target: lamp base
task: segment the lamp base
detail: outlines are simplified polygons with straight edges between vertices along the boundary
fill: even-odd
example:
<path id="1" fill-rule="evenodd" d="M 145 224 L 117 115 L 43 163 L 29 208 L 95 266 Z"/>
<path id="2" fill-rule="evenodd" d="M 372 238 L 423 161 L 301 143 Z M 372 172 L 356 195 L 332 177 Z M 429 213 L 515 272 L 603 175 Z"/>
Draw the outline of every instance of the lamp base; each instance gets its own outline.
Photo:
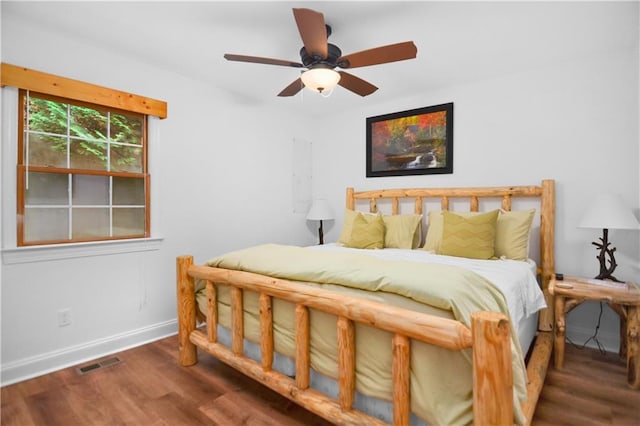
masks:
<path id="1" fill-rule="evenodd" d="M 324 244 L 323 237 L 323 224 L 322 220 L 318 221 L 320 222 L 318 233 L 319 233 L 319 245 L 323 245 Z"/>
<path id="2" fill-rule="evenodd" d="M 604 280 L 609 280 L 617 282 L 622 282 L 612 275 L 617 265 L 614 254 L 617 248 L 613 247 L 609 248 L 610 244 L 608 240 L 608 229 L 604 228 L 603 231 L 603 237 L 600 239 L 601 243 L 595 242 L 591 242 L 600 250 L 597 258 L 600 265 L 600 273 L 594 278 Z"/>

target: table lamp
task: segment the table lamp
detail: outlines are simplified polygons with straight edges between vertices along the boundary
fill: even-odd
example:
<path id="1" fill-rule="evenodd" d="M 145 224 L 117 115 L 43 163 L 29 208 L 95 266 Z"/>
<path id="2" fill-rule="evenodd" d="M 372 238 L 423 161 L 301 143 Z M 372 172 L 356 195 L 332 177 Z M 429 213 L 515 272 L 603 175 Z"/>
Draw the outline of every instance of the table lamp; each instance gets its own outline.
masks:
<path id="1" fill-rule="evenodd" d="M 603 229 L 603 235 L 599 242 L 591 242 L 600 251 L 596 257 L 599 261 L 600 265 L 600 272 L 596 279 L 608 279 L 614 281 L 621 282 L 612 275 L 617 265 L 614 254 L 617 248 L 613 247 L 609 248 L 608 233 L 609 229 L 631 229 L 635 230 L 640 229 L 640 224 L 629 207 L 627 207 L 622 199 L 619 195 L 611 194 L 602 194 L 595 199 L 587 208 L 578 227 L 581 228 L 599 228 Z"/>
<path id="2" fill-rule="evenodd" d="M 326 200 L 322 199 L 315 199 L 312 203 L 311 207 L 307 215 L 306 220 L 319 220 L 319 244 L 323 244 L 323 220 L 330 220 L 334 219 L 334 213 L 332 209 Z"/>

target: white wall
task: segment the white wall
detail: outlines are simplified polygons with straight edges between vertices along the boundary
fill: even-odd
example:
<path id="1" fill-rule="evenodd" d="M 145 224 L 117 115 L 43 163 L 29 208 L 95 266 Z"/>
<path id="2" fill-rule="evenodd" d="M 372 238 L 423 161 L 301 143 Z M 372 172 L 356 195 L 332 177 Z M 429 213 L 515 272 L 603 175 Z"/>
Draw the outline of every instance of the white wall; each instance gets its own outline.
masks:
<path id="1" fill-rule="evenodd" d="M 199 263 L 228 250 L 265 242 L 292 244 L 311 244 L 315 239 L 302 214 L 293 214 L 292 185 L 292 144 L 299 131 L 291 114 L 243 104 L 219 90 L 185 78 L 172 71 L 154 68 L 46 30 L 17 19 L 2 21 L 2 61 L 163 100 L 168 103 L 168 119 L 155 120 L 150 142 L 150 164 L 154 194 L 152 201 L 154 236 L 164 238 L 157 249 L 132 253 L 75 257 L 69 259 L 2 264 L 2 382 L 6 383 L 52 368 L 90 358 L 175 331 L 175 256 L 192 253 Z M 3 227 L 3 261 L 7 260 L 7 250 L 15 246 L 15 188 L 15 154 L 15 139 L 9 137 L 11 127 L 5 124 L 2 131 Z M 71 309 L 72 325 L 57 327 L 57 311 L 61 309 Z M 15 96 L 15 89 L 5 89 L 2 98 Z M 20 251 L 10 251 L 13 257 L 20 257 Z"/>
<path id="2" fill-rule="evenodd" d="M 371 97 L 364 108 L 319 119 L 245 103 L 225 92 L 181 76 L 178 70 L 159 69 L 65 37 L 42 26 L 35 28 L 29 22 L 2 16 L 2 61 L 168 101 L 169 118 L 158 122 L 151 149 L 154 227 L 162 240 L 156 250 L 110 255 L 1 265 L 2 333 L 2 379 L 5 383 L 175 331 L 174 256 L 191 252 L 199 263 L 224 251 L 268 241 L 292 244 L 312 244 L 316 228 L 306 223 L 302 214 L 292 214 L 292 142 L 297 137 L 313 142 L 313 195 L 329 199 L 337 213 L 344 204 L 344 188 L 534 184 L 545 178 L 557 179 L 557 271 L 590 276 L 598 272 L 592 242 L 600 233 L 575 228 L 586 202 L 599 191 L 616 190 L 639 214 L 640 196 L 638 115 L 638 46 L 588 57 L 567 57 L 558 63 L 416 95 L 380 105 Z M 454 101 L 454 174 L 365 179 L 365 117 Z M 640 281 L 640 232 L 611 231 L 610 237 L 618 248 L 619 277 Z M 3 250 L 13 247 L 8 224 L 13 220 L 11 177 L 15 175 L 14 163 L 2 169 Z M 593 332 L 598 306 L 590 303 L 568 316 L 569 335 L 581 338 Z M 616 316 L 607 311 L 600 334 L 612 350 L 618 341 Z M 57 310 L 70 307 L 73 323 L 67 327 L 57 327 Z M 341 226 L 341 217 L 326 226 L 326 240 L 336 240 Z M 10 140 L 3 122 L 2 132 L 3 165 Z M 595 25 L 617 25 L 603 20 Z M 570 34 L 571 19 L 565 21 Z"/>
<path id="3" fill-rule="evenodd" d="M 600 238 L 602 231 L 576 228 L 583 210 L 591 199 L 600 192 L 612 191 L 620 194 L 639 218 L 640 188 L 639 184 L 638 81 L 638 49 L 633 48 L 586 58 L 567 58 L 560 63 L 459 86 L 446 88 L 332 117 L 332 127 L 341 131 L 324 134 L 315 145 L 319 150 L 314 157 L 314 192 L 326 193 L 335 207 L 344 205 L 344 187 L 348 184 L 360 189 L 431 186 L 470 186 L 536 184 L 546 178 L 556 179 L 556 270 L 567 275 L 596 276 L 599 270 L 595 248 L 590 242 Z M 365 117 L 454 101 L 454 174 L 379 178 L 365 178 Z M 610 239 L 617 248 L 616 257 L 619 265 L 615 275 L 622 279 L 640 281 L 640 231 L 610 230 Z M 568 336 L 580 344 L 594 332 L 599 310 L 598 303 L 586 303 L 568 315 Z M 618 317 L 606 306 L 599 336 L 609 349 L 616 351 L 618 342 Z M 337 240 L 340 231 L 341 217 L 327 233 L 327 240 Z"/>

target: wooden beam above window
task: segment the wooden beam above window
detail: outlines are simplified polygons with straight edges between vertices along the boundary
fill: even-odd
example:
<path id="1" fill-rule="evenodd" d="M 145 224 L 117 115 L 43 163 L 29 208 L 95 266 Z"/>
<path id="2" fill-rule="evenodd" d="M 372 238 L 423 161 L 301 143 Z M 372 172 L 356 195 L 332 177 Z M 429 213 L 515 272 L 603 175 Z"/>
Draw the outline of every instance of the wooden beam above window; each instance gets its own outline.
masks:
<path id="1" fill-rule="evenodd" d="M 96 104 L 157 117 L 163 119 L 167 117 L 167 106 L 166 102 L 99 86 L 92 84 L 5 63 L 1 63 L 0 87 L 9 86 Z"/>

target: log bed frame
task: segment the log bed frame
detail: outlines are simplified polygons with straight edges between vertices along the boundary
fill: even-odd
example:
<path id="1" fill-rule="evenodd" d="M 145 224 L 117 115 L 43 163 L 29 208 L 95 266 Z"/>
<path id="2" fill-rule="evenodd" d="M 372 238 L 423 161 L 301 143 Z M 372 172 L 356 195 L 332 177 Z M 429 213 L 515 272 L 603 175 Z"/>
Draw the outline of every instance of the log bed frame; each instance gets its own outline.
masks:
<path id="1" fill-rule="evenodd" d="M 393 425 L 409 425 L 410 415 L 410 341 L 415 339 L 453 350 L 472 348 L 473 370 L 473 403 L 474 425 L 513 424 L 513 384 L 508 317 L 496 312 L 478 312 L 473 314 L 471 329 L 453 320 L 433 316 L 344 295 L 295 282 L 252 273 L 194 265 L 192 256 L 177 257 L 177 295 L 179 330 L 179 362 L 183 367 L 197 363 L 197 348 L 201 348 L 227 364 L 309 410 L 336 424 L 356 424 L 381 425 L 386 423 L 353 408 L 355 388 L 355 321 L 393 333 Z M 354 211 L 356 200 L 369 200 L 369 211 L 376 212 L 379 199 L 391 199 L 392 214 L 399 214 L 400 199 L 415 199 L 415 213 L 422 214 L 424 199 L 440 198 L 442 210 L 448 210 L 450 199 L 469 199 L 469 211 L 478 211 L 480 199 L 500 199 L 503 210 L 511 210 L 512 199 L 521 197 L 540 198 L 540 260 L 538 271 L 547 306 L 554 307 L 547 287 L 554 274 L 554 234 L 555 188 L 553 180 L 543 180 L 540 186 L 520 186 L 473 188 L 433 188 L 381 190 L 357 192 L 348 187 L 346 207 Z M 309 345 L 309 309 L 319 310 L 337 316 L 338 372 L 339 394 L 337 400 L 310 388 Z M 537 336 L 527 366 L 527 400 L 521 405 L 528 425 L 531 421 L 550 360 L 552 346 L 553 308 L 540 311 Z M 272 369 L 274 353 L 273 332 L 272 297 L 295 303 L 296 337 L 295 377 L 291 378 Z M 259 293 L 261 338 L 261 363 L 243 356 L 243 290 Z M 217 285 L 231 286 L 231 347 L 224 346 L 217 340 Z M 207 323 L 205 331 L 196 328 L 197 309 L 194 290 L 195 279 L 205 280 L 208 302 Z"/>

